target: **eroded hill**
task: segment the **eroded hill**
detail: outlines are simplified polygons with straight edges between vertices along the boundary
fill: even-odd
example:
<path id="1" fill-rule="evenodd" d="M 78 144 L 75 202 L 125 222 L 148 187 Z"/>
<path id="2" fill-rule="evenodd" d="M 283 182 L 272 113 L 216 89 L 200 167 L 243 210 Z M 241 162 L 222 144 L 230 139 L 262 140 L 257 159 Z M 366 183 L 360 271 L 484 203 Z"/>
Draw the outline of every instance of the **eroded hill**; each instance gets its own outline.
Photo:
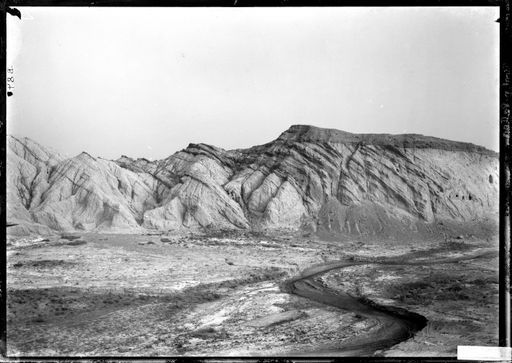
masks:
<path id="1" fill-rule="evenodd" d="M 114 161 L 93 157 L 85 153 L 68 159 L 26 138 L 8 137 L 7 180 L 8 222 L 19 224 L 9 229 L 10 233 L 22 234 L 67 231 L 141 232 L 147 230 L 200 230 L 209 229 L 298 230 L 321 233 L 376 235 L 392 234 L 398 231 L 414 231 L 444 221 L 476 223 L 487 220 L 496 220 L 498 211 L 498 154 L 479 146 L 418 135 L 353 134 L 342 131 L 297 125 L 287 130 L 271 143 L 240 150 L 225 150 L 205 144 L 193 144 L 163 160 L 153 161 L 123 157 Z"/>

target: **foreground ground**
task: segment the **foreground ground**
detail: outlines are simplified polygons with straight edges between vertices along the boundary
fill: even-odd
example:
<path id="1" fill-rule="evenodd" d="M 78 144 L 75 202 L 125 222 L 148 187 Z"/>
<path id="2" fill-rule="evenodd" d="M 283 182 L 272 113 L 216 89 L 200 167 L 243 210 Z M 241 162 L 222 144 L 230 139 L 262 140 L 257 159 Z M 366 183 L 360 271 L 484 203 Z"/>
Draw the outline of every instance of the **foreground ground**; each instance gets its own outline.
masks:
<path id="1" fill-rule="evenodd" d="M 283 292 L 283 282 L 310 266 L 338 260 L 378 262 L 401 255 L 415 261 L 461 256 L 479 251 L 498 250 L 496 245 L 480 238 L 441 239 L 423 243 L 354 240 L 342 242 L 326 242 L 315 239 L 290 235 L 271 237 L 247 233 L 238 234 L 164 236 L 160 235 L 98 235 L 54 236 L 42 239 L 10 239 L 7 247 L 8 262 L 7 346 L 9 355 L 139 355 L 143 356 L 174 355 L 288 355 L 314 352 L 320 346 L 334 349 L 356 336 L 363 336 L 378 328 L 376 322 L 361 315 Z M 429 321 L 426 328 L 407 341 L 377 353 L 381 355 L 454 355 L 458 344 L 495 345 L 497 340 L 497 253 L 473 259 L 436 265 L 414 266 L 367 264 L 331 271 L 317 278 L 327 287 L 370 299 L 380 304 L 398 306 L 425 316 Z"/>

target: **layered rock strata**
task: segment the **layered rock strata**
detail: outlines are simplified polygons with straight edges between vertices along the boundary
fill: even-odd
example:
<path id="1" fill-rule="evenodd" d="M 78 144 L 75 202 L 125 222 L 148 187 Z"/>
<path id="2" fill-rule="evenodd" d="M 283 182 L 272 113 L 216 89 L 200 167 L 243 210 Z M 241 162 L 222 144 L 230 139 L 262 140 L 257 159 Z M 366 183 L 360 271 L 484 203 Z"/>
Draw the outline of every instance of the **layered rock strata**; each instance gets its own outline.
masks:
<path id="1" fill-rule="evenodd" d="M 355 234 L 380 234 L 403 229 L 415 229 L 418 223 L 427 225 L 445 220 L 471 222 L 497 217 L 498 209 L 498 154 L 479 146 L 419 135 L 352 134 L 343 131 L 296 125 L 284 132 L 275 140 L 267 144 L 239 150 L 225 150 L 205 144 L 193 144 L 163 160 L 134 159 L 124 156 L 114 161 L 93 157 L 85 152 L 69 159 L 26 138 L 8 137 L 7 180 L 8 222 L 18 225 L 9 229 L 9 233 L 48 233 L 55 231 L 141 232 L 147 230 L 197 230 L 214 229 L 297 230 Z"/>

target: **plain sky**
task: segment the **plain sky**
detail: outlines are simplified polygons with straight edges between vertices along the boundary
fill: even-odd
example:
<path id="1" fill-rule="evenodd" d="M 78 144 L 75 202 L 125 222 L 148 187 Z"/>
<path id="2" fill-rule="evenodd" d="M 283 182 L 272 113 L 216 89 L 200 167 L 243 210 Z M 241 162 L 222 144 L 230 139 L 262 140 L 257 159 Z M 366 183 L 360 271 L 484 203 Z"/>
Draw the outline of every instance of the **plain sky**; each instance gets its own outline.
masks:
<path id="1" fill-rule="evenodd" d="M 193 143 L 202 142 L 228 149 L 247 147 L 271 141 L 293 124 L 307 124 L 359 133 L 416 133 L 475 143 L 498 151 L 499 119 L 499 7 L 388 8 L 343 8 L 50 8 L 21 7 L 22 20 L 8 15 L 7 67 L 14 67 L 14 95 L 7 100 L 7 133 L 25 136 L 70 156 L 85 150 L 93 155 L 113 159 L 122 155 L 161 159 Z"/>

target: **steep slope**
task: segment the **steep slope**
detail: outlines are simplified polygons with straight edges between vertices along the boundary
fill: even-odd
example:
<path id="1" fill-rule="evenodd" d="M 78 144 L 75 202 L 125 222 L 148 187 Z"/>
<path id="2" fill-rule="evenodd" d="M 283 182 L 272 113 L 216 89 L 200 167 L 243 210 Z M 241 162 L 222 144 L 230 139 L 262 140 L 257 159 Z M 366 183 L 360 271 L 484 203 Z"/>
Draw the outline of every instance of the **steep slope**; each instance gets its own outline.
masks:
<path id="1" fill-rule="evenodd" d="M 335 130 L 321 129 L 309 126 L 292 126 L 274 142 L 242 151 L 244 164 L 249 165 L 235 175 L 226 187 L 247 206 L 252 224 L 261 224 L 267 227 L 290 225 L 337 232 L 372 234 L 394 231 L 400 227 L 416 229 L 416 222 L 428 223 L 445 219 L 465 222 L 495 216 L 498 210 L 498 161 L 497 154 L 478 146 L 416 135 L 357 135 Z"/>
<path id="2" fill-rule="evenodd" d="M 233 173 L 234 161 L 229 153 L 224 150 L 203 144 L 191 144 L 185 149 L 157 163 L 157 167 L 152 171 L 152 175 L 168 187 L 166 191 L 160 194 L 161 203 L 159 207 L 145 212 L 143 226 L 147 228 L 167 229 L 193 228 L 249 228 L 249 225 L 239 204 L 229 196 L 223 187 L 230 179 Z"/>
<path id="3" fill-rule="evenodd" d="M 498 158 L 496 153 L 475 145 L 416 135 L 351 134 L 343 131 L 297 125 L 292 127 L 270 143 L 241 150 L 226 150 L 203 144 L 190 144 L 187 148 L 160 161 L 122 157 L 114 162 L 92 157 L 85 153 L 68 160 L 50 152 L 27 139 L 9 141 L 8 173 L 9 211 L 26 225 L 46 226 L 54 230 L 73 230 L 138 231 L 142 229 L 176 230 L 183 229 L 298 229 L 312 232 L 342 234 L 391 234 L 399 230 L 415 230 L 420 226 L 442 221 L 473 222 L 496 218 L 498 210 Z"/>
<path id="4" fill-rule="evenodd" d="M 84 230 L 125 230 L 140 229 L 137 219 L 141 220 L 143 211 L 149 208 L 153 208 L 156 204 L 152 197 L 155 180 L 149 175 L 143 173 L 137 174 L 122 168 L 114 162 L 92 157 L 85 152 L 73 158 L 65 158 L 42 147 L 29 139 L 9 136 L 7 166 L 8 221 L 19 225 L 9 229 L 9 233 L 24 234 L 32 232 L 43 233 L 52 230 L 61 231 Z"/>
<path id="5" fill-rule="evenodd" d="M 35 223 L 32 219 L 29 212 L 31 207 L 38 204 L 44 191 L 49 187 L 48 181 L 48 177 L 56 165 L 64 159 L 62 156 L 55 152 L 38 144 L 27 138 L 17 138 L 13 136 L 8 136 L 7 143 L 7 162 L 6 166 L 7 172 L 6 187 L 7 219 L 8 223 L 15 223 L 16 226 L 10 228 L 9 232 L 13 233 L 25 234 L 32 231 L 42 234 L 46 234 L 51 231 L 47 226 Z"/>
<path id="6" fill-rule="evenodd" d="M 156 205 L 153 195 L 154 180 L 151 176 L 143 174 L 137 174 L 120 167 L 114 162 L 92 157 L 85 152 L 77 156 L 66 160 L 58 164 L 49 180 L 50 187 L 46 190 L 44 200 L 37 206 L 31 209 L 32 218 L 37 222 L 58 230 L 71 230 L 75 229 L 88 230 L 110 230 L 139 229 L 140 222 L 144 211 Z"/>

